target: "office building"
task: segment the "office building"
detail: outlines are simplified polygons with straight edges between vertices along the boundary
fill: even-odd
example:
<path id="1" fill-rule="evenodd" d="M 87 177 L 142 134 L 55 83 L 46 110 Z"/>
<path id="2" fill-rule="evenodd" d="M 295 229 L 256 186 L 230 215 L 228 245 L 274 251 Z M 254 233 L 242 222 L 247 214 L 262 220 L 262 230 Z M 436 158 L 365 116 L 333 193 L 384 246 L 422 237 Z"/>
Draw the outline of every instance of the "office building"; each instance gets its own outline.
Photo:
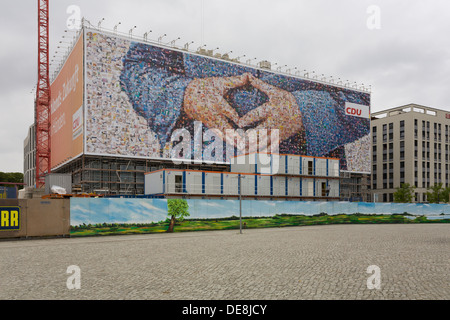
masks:
<path id="1" fill-rule="evenodd" d="M 394 202 L 394 193 L 404 182 L 416 187 L 414 202 L 427 202 L 427 189 L 439 183 L 445 187 L 449 185 L 450 112 L 414 104 L 393 108 L 372 114 L 372 190 L 375 202 Z"/>

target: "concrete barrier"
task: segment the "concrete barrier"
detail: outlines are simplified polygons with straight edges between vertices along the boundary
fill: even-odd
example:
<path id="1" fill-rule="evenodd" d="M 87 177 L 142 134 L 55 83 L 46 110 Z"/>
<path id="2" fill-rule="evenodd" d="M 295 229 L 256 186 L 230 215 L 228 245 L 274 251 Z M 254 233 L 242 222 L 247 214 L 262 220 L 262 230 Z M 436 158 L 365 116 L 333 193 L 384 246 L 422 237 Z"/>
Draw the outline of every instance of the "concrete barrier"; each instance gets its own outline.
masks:
<path id="1" fill-rule="evenodd" d="M 0 207 L 20 207 L 20 224 L 18 230 L 4 231 L 0 231 L 0 239 L 19 238 L 42 237 L 59 237 L 70 236 L 70 199 L 45 200 L 41 199 L 21 199 L 17 200 L 0 200 Z"/>

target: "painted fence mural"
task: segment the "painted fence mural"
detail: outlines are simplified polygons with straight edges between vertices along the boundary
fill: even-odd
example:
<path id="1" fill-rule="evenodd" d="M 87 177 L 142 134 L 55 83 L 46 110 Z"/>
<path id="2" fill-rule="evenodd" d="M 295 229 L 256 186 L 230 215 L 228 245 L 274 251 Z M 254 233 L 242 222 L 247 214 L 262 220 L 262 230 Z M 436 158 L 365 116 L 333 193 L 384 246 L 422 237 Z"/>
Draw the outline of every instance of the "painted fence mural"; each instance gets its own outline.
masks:
<path id="1" fill-rule="evenodd" d="M 416 216 L 427 216 L 429 220 L 434 218 L 445 219 L 450 219 L 450 205 L 444 204 L 407 204 L 385 203 L 361 203 L 339 202 L 310 202 L 242 200 L 242 211 L 243 217 L 269 217 L 279 214 L 302 215 L 311 216 L 323 213 L 330 215 L 347 214 L 381 214 L 385 215 L 406 213 Z M 87 224 L 118 223 L 122 224 L 143 223 L 151 223 L 163 221 L 167 219 L 168 212 L 166 199 L 112 198 L 72 198 L 70 203 L 71 215 L 71 226 L 77 226 Z M 239 200 L 222 200 L 188 199 L 190 219 L 225 218 L 239 215 Z"/>

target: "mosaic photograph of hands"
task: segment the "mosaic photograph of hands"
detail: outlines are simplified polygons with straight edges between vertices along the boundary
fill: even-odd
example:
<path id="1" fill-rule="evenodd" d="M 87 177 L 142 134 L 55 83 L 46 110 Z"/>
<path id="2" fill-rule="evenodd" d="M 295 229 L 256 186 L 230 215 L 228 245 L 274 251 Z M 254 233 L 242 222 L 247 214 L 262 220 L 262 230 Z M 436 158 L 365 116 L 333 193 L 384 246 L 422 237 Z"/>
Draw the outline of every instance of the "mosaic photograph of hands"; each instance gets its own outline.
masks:
<path id="1" fill-rule="evenodd" d="M 370 155 L 365 156 L 370 147 L 370 120 L 346 115 L 345 110 L 345 102 L 370 106 L 370 94 L 334 86 L 265 71 L 225 61 L 122 39 L 99 34 L 89 36 L 87 67 L 89 72 L 90 61 L 99 61 L 103 64 L 120 64 L 118 77 L 121 94 L 125 93 L 135 113 L 144 118 L 160 146 L 160 156 L 164 157 L 162 149 L 169 144 L 173 131 L 185 127 L 193 136 L 195 120 L 203 123 L 203 130 L 217 129 L 223 132 L 228 129 L 279 129 L 280 144 L 279 149 L 280 154 L 289 154 L 341 158 L 341 170 L 353 170 L 363 172 L 370 172 Z M 351 151 L 368 160 L 358 164 L 359 168 L 351 168 L 347 166 L 346 145 L 364 146 L 357 150 L 353 147 Z M 115 47 L 122 48 L 120 55 L 115 59 L 99 59 L 90 55 L 111 55 L 102 48 L 114 51 Z M 95 84 L 104 87 L 104 81 Z M 368 143 L 356 143 L 362 139 Z M 96 141 L 101 143 L 105 146 L 105 141 Z"/>

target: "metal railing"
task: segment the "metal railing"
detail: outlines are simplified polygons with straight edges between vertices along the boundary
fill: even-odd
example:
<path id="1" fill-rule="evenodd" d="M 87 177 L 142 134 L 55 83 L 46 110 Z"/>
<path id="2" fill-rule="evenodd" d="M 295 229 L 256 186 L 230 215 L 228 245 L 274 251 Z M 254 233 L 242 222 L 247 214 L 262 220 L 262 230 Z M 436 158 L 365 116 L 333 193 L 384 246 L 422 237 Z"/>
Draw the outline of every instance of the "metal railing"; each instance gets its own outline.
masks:
<path id="1" fill-rule="evenodd" d="M 317 185 L 314 191 L 314 185 L 302 186 L 301 188 L 298 182 L 293 186 L 288 184 L 287 188 L 284 182 L 273 186 L 264 186 L 258 185 L 255 187 L 253 180 L 251 183 L 244 180 L 242 182 L 241 191 L 239 188 L 239 183 L 237 177 L 236 180 L 231 183 L 225 185 L 203 184 L 187 184 L 171 182 L 166 182 L 164 186 L 164 194 L 194 195 L 213 196 L 231 196 L 236 197 L 240 195 L 244 196 L 291 197 L 330 197 L 335 198 L 339 197 L 339 184 L 331 185 L 324 189 Z"/>

